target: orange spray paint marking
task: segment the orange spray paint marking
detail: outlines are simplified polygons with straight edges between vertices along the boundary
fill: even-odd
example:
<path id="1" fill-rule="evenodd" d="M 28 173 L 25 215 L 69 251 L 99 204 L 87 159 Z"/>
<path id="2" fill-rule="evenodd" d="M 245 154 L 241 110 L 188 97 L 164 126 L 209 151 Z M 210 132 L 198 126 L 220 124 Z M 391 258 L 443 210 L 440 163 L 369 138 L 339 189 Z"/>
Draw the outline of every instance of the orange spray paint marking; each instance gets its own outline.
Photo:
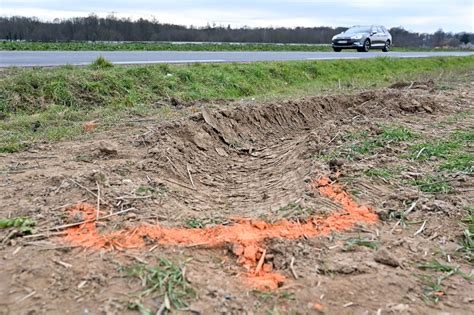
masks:
<path id="1" fill-rule="evenodd" d="M 96 222 L 87 223 L 67 229 L 66 241 L 79 246 L 98 249 L 135 248 L 142 248 L 146 246 L 144 238 L 151 239 L 163 245 L 198 245 L 210 247 L 219 247 L 225 244 L 233 244 L 233 252 L 238 258 L 237 262 L 246 268 L 247 272 L 243 274 L 245 282 L 252 287 L 260 289 L 275 289 L 286 279 L 283 275 L 272 271 L 272 266 L 264 263 L 265 250 L 263 244 L 266 239 L 275 238 L 297 239 L 304 236 L 310 237 L 327 235 L 333 231 L 344 231 L 350 229 L 358 222 L 371 224 L 377 222 L 378 217 L 370 207 L 358 205 L 347 192 L 345 192 L 339 184 L 332 183 L 327 177 L 312 182 L 311 187 L 341 205 L 342 209 L 324 218 L 313 217 L 303 223 L 284 220 L 271 224 L 261 220 L 237 219 L 234 225 L 227 226 L 219 225 L 214 227 L 189 229 L 162 227 L 158 225 L 141 225 L 134 228 L 121 230 L 105 234 L 101 234 L 96 228 Z M 93 206 L 85 204 L 80 204 L 71 209 L 73 215 L 80 211 L 86 221 L 95 218 L 96 210 Z"/>

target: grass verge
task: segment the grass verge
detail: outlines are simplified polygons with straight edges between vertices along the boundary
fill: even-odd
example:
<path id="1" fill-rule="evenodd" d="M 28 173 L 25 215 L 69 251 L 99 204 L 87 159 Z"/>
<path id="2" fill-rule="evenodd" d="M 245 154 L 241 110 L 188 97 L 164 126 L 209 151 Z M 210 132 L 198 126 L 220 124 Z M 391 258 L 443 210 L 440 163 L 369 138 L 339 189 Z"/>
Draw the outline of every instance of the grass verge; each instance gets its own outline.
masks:
<path id="1" fill-rule="evenodd" d="M 333 51 L 330 44 L 283 44 L 261 43 L 254 44 L 248 43 L 184 43 L 180 44 L 168 43 L 148 43 L 140 42 L 118 43 L 82 42 L 0 42 L 0 50 L 15 51 L 106 51 L 292 51 L 315 52 L 326 52 Z M 457 51 L 460 49 L 454 48 L 438 48 L 434 49 L 426 48 L 415 48 L 391 47 L 395 51 Z"/>
<path id="2" fill-rule="evenodd" d="M 159 102 L 177 99 L 182 102 L 229 100 L 251 97 L 312 94 L 341 87 L 347 89 L 384 86 L 401 79 L 415 79 L 440 71 L 460 71 L 474 68 L 474 57 L 445 57 L 441 58 L 407 59 L 379 58 L 368 60 L 353 60 L 307 61 L 218 64 L 119 66 L 112 66 L 105 60 L 97 60 L 93 65 L 86 67 L 76 67 L 66 66 L 57 68 L 5 69 L 0 74 L 0 153 L 18 152 L 27 148 L 36 141 L 53 141 L 88 136 L 82 127 L 84 121 L 99 120 L 102 127 L 112 126 L 124 117 L 153 115 L 163 119 L 175 117 L 176 111 L 168 106 L 154 106 Z M 385 136 L 397 139 L 405 136 L 403 131 L 395 130 Z"/>

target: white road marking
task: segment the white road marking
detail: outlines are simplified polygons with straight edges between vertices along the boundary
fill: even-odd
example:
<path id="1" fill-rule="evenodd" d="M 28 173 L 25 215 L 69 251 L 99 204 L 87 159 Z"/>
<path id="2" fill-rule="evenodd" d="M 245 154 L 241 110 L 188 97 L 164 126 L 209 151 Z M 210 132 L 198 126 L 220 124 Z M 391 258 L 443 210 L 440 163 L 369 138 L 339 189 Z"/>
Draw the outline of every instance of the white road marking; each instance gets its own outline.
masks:
<path id="1" fill-rule="evenodd" d="M 306 60 L 332 60 L 349 59 L 364 59 L 361 57 L 317 57 L 315 58 L 306 58 Z"/>
<path id="2" fill-rule="evenodd" d="M 141 64 L 160 63 L 171 63 L 169 64 L 176 63 L 214 63 L 225 62 L 225 60 L 202 60 L 197 59 L 193 60 L 156 60 L 136 61 L 110 61 L 114 64 Z"/>
<path id="3" fill-rule="evenodd" d="M 402 58 L 423 58 L 430 57 L 434 57 L 436 56 L 426 55 L 415 55 L 417 56 L 409 55 L 401 55 L 397 57 Z"/>

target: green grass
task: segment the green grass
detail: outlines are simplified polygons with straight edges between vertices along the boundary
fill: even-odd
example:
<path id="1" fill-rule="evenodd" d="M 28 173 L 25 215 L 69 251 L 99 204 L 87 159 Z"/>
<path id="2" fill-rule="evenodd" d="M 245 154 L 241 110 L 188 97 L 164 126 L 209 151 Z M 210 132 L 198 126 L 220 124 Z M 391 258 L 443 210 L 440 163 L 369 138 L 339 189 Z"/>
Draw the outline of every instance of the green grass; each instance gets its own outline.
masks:
<path id="1" fill-rule="evenodd" d="M 35 221 L 28 218 L 20 217 L 16 217 L 18 218 L 8 219 L 0 219 L 0 229 L 9 228 L 14 228 L 20 232 L 23 233 L 27 233 L 27 234 L 31 233 L 33 228 L 36 224 L 36 222 Z"/>
<path id="2" fill-rule="evenodd" d="M 470 173 L 474 172 L 474 154 L 468 152 L 464 152 L 464 147 L 474 140 L 474 128 L 471 127 L 466 130 L 452 132 L 447 139 L 440 139 L 430 142 L 421 143 L 410 146 L 410 157 L 414 160 L 425 161 L 434 158 L 432 157 L 443 160 L 439 167 L 441 171 L 445 170 L 450 172 L 459 171 Z"/>
<path id="3" fill-rule="evenodd" d="M 417 144 L 411 147 L 412 155 L 414 160 L 427 160 L 431 158 L 431 157 L 446 158 L 453 152 L 458 149 L 459 149 L 460 145 L 458 142 L 451 141 L 447 141 L 443 139 L 433 143 L 425 143 Z"/>
<path id="4" fill-rule="evenodd" d="M 188 43 L 183 44 L 163 43 L 144 43 L 140 42 L 122 43 L 76 42 L 0 42 L 0 50 L 13 50 L 36 51 L 44 50 L 79 51 L 174 51 L 297 51 L 320 52 L 326 52 L 333 51 L 329 44 L 318 45 L 320 44 L 251 44 L 213 43 L 198 44 Z M 417 48 L 392 47 L 392 51 L 455 51 L 460 50 L 455 48 L 433 49 Z"/>
<path id="5" fill-rule="evenodd" d="M 456 153 L 449 156 L 447 160 L 440 165 L 440 170 L 445 170 L 450 172 L 459 171 L 470 173 L 474 173 L 474 154 L 470 153 Z"/>
<path id="6" fill-rule="evenodd" d="M 36 221 L 25 217 L 17 217 L 10 219 L 0 219 L 0 229 L 9 229 L 8 234 L 4 237 L 3 242 L 9 239 L 30 234 L 32 234 L 36 225 Z"/>
<path id="7" fill-rule="evenodd" d="M 385 180 L 389 180 L 390 179 L 395 175 L 393 171 L 389 169 L 385 168 L 372 168 L 365 171 L 364 172 L 365 175 L 371 177 L 380 178 Z"/>
<path id="8" fill-rule="evenodd" d="M 94 60 L 90 66 L 91 68 L 96 69 L 105 69 L 113 67 L 113 64 L 105 58 L 102 56 L 100 56 Z"/>
<path id="9" fill-rule="evenodd" d="M 467 207 L 468 214 L 462 221 L 463 235 L 462 235 L 460 244 L 461 246 L 461 251 L 465 253 L 465 256 L 469 262 L 474 262 L 474 207 Z"/>
<path id="10" fill-rule="evenodd" d="M 399 142 L 411 140 L 417 137 L 417 136 L 414 132 L 407 128 L 403 126 L 387 126 L 382 129 L 382 132 L 379 138 L 382 140 L 393 142 Z"/>
<path id="11" fill-rule="evenodd" d="M 438 260 L 434 260 L 428 263 L 420 264 L 418 266 L 419 269 L 426 270 L 433 270 L 439 272 L 446 272 L 448 273 L 453 272 L 457 272 L 459 268 L 444 264 L 443 264 L 437 261 Z"/>
<path id="12" fill-rule="evenodd" d="M 353 60 L 307 61 L 216 64 L 122 66 L 109 66 L 106 60 L 97 61 L 95 65 L 88 67 L 75 67 L 67 66 L 55 68 L 5 69 L 0 73 L 0 153 L 8 153 L 23 150 L 36 141 L 55 141 L 89 136 L 82 128 L 84 121 L 99 120 L 99 130 L 114 125 L 124 117 L 153 115 L 162 119 L 168 119 L 177 115 L 176 110 L 168 106 L 156 107 L 155 102 L 167 102 L 171 96 L 183 102 L 193 101 L 208 102 L 218 99 L 232 100 L 253 97 L 274 97 L 280 95 L 291 95 L 314 94 L 341 86 L 352 88 L 364 88 L 390 85 L 395 80 L 420 77 L 440 71 L 461 71 L 474 68 L 474 57 L 447 57 L 443 58 L 405 59 L 378 58 L 369 60 Z M 405 136 L 401 130 L 389 130 L 383 135 L 387 141 Z M 373 144 L 368 143 L 369 150 Z"/>
<path id="13" fill-rule="evenodd" d="M 422 282 L 423 295 L 425 302 L 429 303 L 431 302 L 438 303 L 442 297 L 446 295 L 446 291 L 443 286 L 442 282 L 448 277 L 444 276 L 436 276 L 421 274 L 415 274 L 415 276 L 419 278 Z"/>
<path id="14" fill-rule="evenodd" d="M 161 258 L 155 267 L 149 267 L 141 264 L 130 266 L 123 268 L 127 276 L 139 278 L 142 284 L 143 288 L 139 295 L 139 300 L 131 303 L 129 307 L 137 308 L 146 313 L 141 301 L 143 297 L 151 295 L 154 297 L 158 296 L 162 298 L 161 303 L 169 302 L 172 307 L 179 309 L 187 306 L 190 301 L 197 297 L 196 293 L 184 276 L 184 266 L 175 264 L 168 260 Z"/>
<path id="15" fill-rule="evenodd" d="M 375 136 L 366 131 L 359 131 L 352 133 L 345 139 L 347 143 L 340 149 L 328 153 L 322 156 L 323 159 L 328 160 L 335 158 L 344 158 L 351 161 L 373 153 L 378 149 L 390 146 L 389 145 L 411 140 L 419 136 L 407 128 L 402 126 L 380 126 L 381 132 Z M 382 170 L 375 170 L 371 171 L 369 170 L 367 174 L 369 176 L 377 176 L 376 172 L 381 171 Z M 386 172 L 385 174 L 380 174 L 378 177 L 391 176 Z"/>
<path id="16" fill-rule="evenodd" d="M 226 224 L 230 223 L 231 222 L 227 219 L 222 217 L 212 217 L 208 218 L 192 218 L 186 219 L 184 226 L 184 227 L 192 229 L 201 229 L 206 227 L 211 226 Z"/>
<path id="17" fill-rule="evenodd" d="M 438 174 L 433 175 L 427 175 L 419 179 L 412 180 L 413 185 L 418 187 L 422 192 L 431 193 L 448 193 L 452 191 L 452 187 L 447 180 Z"/>
<path id="18" fill-rule="evenodd" d="M 426 300 L 427 301 L 431 301 L 436 303 L 440 301 L 443 296 L 447 295 L 446 289 L 443 288 L 442 282 L 446 279 L 454 275 L 460 275 L 465 279 L 470 281 L 472 276 L 464 274 L 459 267 L 444 264 L 436 260 L 433 260 L 427 263 L 418 264 L 418 268 L 422 270 L 435 272 L 443 274 L 441 275 L 437 275 L 415 274 L 418 278 L 422 280 L 423 290 L 423 294 Z"/>
<path id="19" fill-rule="evenodd" d="M 355 251 L 354 246 L 361 246 L 369 248 L 375 250 L 379 248 L 380 247 L 380 243 L 376 240 L 354 238 L 352 239 L 346 240 L 346 241 L 343 248 L 344 251 Z"/>

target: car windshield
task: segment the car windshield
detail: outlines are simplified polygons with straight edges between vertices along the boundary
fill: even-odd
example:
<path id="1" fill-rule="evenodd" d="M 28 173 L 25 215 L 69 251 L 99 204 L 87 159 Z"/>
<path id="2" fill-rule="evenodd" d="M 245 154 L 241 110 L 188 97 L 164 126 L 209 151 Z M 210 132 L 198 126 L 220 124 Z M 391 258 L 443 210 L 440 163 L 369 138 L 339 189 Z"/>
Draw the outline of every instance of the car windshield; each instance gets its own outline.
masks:
<path id="1" fill-rule="evenodd" d="M 367 26 L 354 26 L 345 31 L 346 34 L 366 33 L 369 33 L 371 29 L 371 27 Z"/>

